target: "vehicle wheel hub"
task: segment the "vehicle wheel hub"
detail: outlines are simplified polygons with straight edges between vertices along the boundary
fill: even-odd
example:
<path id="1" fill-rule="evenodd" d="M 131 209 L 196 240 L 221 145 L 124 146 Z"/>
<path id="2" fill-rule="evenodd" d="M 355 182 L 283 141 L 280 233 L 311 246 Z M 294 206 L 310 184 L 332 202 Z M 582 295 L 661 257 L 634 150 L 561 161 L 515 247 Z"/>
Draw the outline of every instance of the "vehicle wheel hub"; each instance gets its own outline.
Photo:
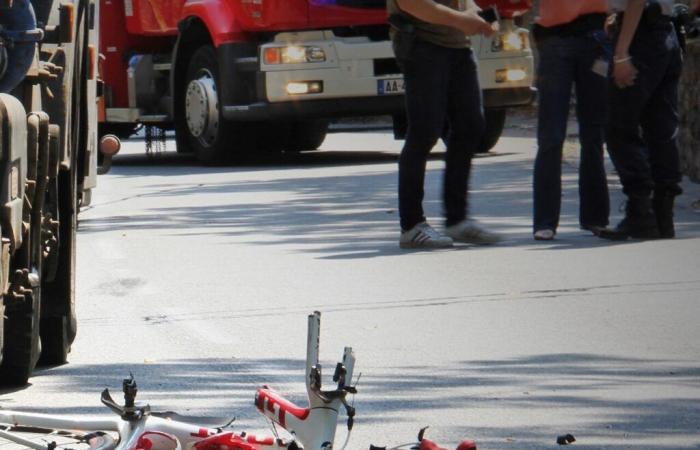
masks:
<path id="1" fill-rule="evenodd" d="M 218 131 L 219 121 L 218 98 L 214 80 L 210 75 L 206 74 L 201 77 L 193 80 L 188 84 L 185 97 L 185 103 L 186 121 L 190 134 L 198 139 L 203 146 L 211 146 L 215 142 Z"/>

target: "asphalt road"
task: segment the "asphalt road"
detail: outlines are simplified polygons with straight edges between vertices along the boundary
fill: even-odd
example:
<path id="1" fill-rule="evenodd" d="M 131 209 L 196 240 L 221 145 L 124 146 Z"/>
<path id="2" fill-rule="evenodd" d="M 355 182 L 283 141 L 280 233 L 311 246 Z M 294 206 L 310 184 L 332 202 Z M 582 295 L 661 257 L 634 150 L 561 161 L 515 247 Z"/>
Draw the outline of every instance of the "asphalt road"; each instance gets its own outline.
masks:
<path id="1" fill-rule="evenodd" d="M 297 155 L 267 156 L 232 168 L 200 168 L 190 158 L 168 151 L 147 159 L 141 142 L 128 141 L 110 173 L 101 177 L 91 205 L 81 213 L 77 270 L 79 333 L 67 365 L 39 370 L 25 389 L 0 391 L 3 408 L 65 413 L 109 413 L 98 401 L 102 388 L 119 389 L 122 378 L 132 372 L 140 386 L 140 399 L 156 409 L 192 414 L 238 417 L 240 429 L 265 429 L 252 404 L 255 387 L 266 382 L 303 404 L 303 375 L 307 313 L 322 310 L 321 352 L 327 382 L 344 345 L 354 347 L 361 377 L 355 403 L 358 413 L 349 449 L 412 441 L 421 426 L 431 425 L 428 436 L 452 449 L 465 436 L 477 440 L 480 449 L 554 449 L 557 435 L 573 433 L 578 449 L 700 449 L 700 213 L 691 205 L 700 198 L 700 186 L 688 184 L 676 207 L 678 236 L 676 240 L 616 243 L 602 241 L 577 228 L 576 158 L 569 154 L 565 169 L 562 224 L 556 241 L 542 244 L 531 239 L 531 178 L 534 143 L 530 130 L 511 129 L 492 154 L 476 159 L 471 195 L 473 215 L 507 240 L 495 247 L 459 246 L 450 250 L 426 252 L 399 250 L 396 202 L 396 161 L 400 145 L 383 132 L 331 134 L 320 152 Z M 440 227 L 442 162 L 439 149 L 428 165 L 425 207 L 432 222 Z M 619 185 L 610 173 L 614 223 L 621 217 Z"/>

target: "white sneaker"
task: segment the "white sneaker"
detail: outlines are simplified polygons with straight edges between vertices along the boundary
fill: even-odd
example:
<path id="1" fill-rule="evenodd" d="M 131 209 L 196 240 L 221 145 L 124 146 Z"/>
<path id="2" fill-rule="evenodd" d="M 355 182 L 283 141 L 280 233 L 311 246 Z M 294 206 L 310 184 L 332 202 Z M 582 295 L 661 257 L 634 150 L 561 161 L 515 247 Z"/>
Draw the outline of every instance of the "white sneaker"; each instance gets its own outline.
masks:
<path id="1" fill-rule="evenodd" d="M 453 246 L 453 240 L 449 237 L 443 235 L 434 229 L 426 222 L 421 222 L 409 230 L 401 233 L 400 240 L 400 248 L 448 248 Z"/>
<path id="2" fill-rule="evenodd" d="M 533 235 L 535 240 L 546 241 L 554 240 L 555 234 L 554 230 L 550 229 L 540 229 L 542 230 L 537 230 Z"/>
<path id="3" fill-rule="evenodd" d="M 445 229 L 445 234 L 450 237 L 456 242 L 480 245 L 494 244 L 502 241 L 502 237 L 494 233 L 487 231 L 479 225 L 476 221 L 467 219 L 460 222 Z"/>

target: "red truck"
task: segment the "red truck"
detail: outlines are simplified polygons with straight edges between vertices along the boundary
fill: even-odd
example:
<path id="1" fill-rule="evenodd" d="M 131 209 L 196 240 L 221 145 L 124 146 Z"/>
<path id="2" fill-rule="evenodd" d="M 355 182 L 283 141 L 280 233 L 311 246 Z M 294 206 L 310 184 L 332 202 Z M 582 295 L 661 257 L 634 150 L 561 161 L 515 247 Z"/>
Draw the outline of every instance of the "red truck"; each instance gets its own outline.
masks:
<path id="1" fill-rule="evenodd" d="M 253 151 L 300 151 L 317 149 L 324 140 L 330 118 L 381 115 L 401 116 L 403 109 L 403 82 L 389 42 L 384 0 L 101 0 L 101 34 L 102 72 L 105 85 L 101 132 L 127 137 L 141 124 L 166 129 L 175 129 L 178 152 L 194 152 L 203 163 L 217 163 Z M 515 18 L 530 9 L 531 0 L 478 0 L 481 6 L 497 5 L 502 15 L 501 33 L 492 39 L 475 39 L 474 45 L 482 62 L 481 76 L 491 140 L 484 145 L 493 146 L 500 135 L 506 107 L 530 103 L 532 99 L 532 55 L 527 31 L 517 26 Z"/>

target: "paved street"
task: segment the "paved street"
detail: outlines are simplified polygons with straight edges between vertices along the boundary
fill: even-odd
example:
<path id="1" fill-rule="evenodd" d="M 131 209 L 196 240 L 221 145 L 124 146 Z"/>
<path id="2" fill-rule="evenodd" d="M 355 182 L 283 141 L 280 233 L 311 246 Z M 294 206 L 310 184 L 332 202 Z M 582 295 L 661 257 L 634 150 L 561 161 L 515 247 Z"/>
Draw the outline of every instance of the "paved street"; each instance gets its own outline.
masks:
<path id="1" fill-rule="evenodd" d="M 472 187 L 472 212 L 481 222 L 507 238 L 496 247 L 459 246 L 449 250 L 426 252 L 399 250 L 396 202 L 396 159 L 401 145 L 385 132 L 331 134 L 320 152 L 266 157 L 232 168 L 204 168 L 170 150 L 148 160 L 139 141 L 128 141 L 110 173 L 101 177 L 90 207 L 81 213 L 77 271 L 79 331 L 68 365 L 38 371 L 28 388 L 0 392 L 3 408 L 66 413 L 108 413 L 98 402 L 101 389 L 119 390 L 121 379 L 133 371 L 140 388 L 140 398 L 154 409 L 201 415 L 237 416 L 241 429 L 265 429 L 252 404 L 254 389 L 265 382 L 303 403 L 306 315 L 314 310 L 322 311 L 321 353 L 327 383 L 344 344 L 354 347 L 361 377 L 355 403 L 358 413 L 349 449 L 367 449 L 370 443 L 394 445 L 412 441 L 420 427 L 431 425 L 428 436 L 452 449 L 465 436 L 476 440 L 480 449 L 555 449 L 557 435 L 572 433 L 578 449 L 700 449 L 700 213 L 692 206 L 700 197 L 700 186 L 688 184 L 676 207 L 678 239 L 661 241 L 614 243 L 602 241 L 578 229 L 576 159 L 570 152 L 566 165 L 562 221 L 557 240 L 544 244 L 531 238 L 531 179 L 534 142 L 531 129 L 512 126 L 493 152 L 476 160 Z M 440 226 L 441 151 L 428 165 L 425 208 L 433 223 Z M 620 219 L 621 194 L 615 175 L 610 172 L 614 224 Z M 341 426 L 336 443 L 339 449 L 346 432 Z"/>

